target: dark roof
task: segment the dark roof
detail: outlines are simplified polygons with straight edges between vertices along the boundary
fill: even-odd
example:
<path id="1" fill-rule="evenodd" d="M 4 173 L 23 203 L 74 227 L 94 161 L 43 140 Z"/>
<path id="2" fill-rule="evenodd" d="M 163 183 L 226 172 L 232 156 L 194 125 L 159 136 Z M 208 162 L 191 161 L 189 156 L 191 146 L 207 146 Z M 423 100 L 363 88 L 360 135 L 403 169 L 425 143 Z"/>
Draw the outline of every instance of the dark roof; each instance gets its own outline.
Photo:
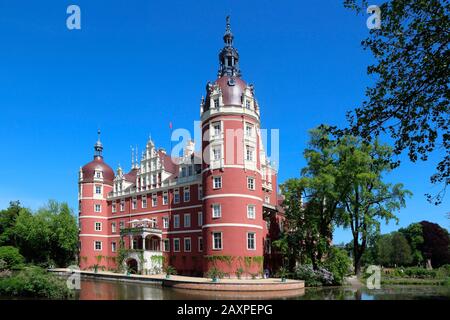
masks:
<path id="1" fill-rule="evenodd" d="M 93 161 L 90 162 L 82 167 L 83 181 L 84 182 L 93 182 L 94 178 L 95 170 L 99 170 L 103 172 L 103 176 L 104 182 L 105 183 L 113 185 L 114 176 L 114 172 L 110 166 L 104 162 L 102 157 L 98 156 L 96 156 Z"/>
<path id="2" fill-rule="evenodd" d="M 227 105 L 242 106 L 242 97 L 245 90 L 247 86 L 246 82 L 238 77 L 232 77 L 224 76 L 219 78 L 215 81 L 213 85 L 218 85 L 222 92 L 223 104 L 229 106 Z M 205 103 L 205 110 L 208 110 L 210 107 L 210 95 L 211 93 L 209 89 L 208 90 Z"/>

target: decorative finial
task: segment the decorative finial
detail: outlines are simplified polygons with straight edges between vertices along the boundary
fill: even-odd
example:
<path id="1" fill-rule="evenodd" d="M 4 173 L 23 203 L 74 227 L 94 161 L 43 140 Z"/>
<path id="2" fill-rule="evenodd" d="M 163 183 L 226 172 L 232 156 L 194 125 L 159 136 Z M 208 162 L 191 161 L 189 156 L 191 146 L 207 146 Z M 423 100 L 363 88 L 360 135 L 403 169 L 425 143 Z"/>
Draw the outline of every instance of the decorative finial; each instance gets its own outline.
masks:
<path id="1" fill-rule="evenodd" d="M 99 128 L 97 132 L 98 136 L 98 139 L 95 145 L 94 146 L 95 153 L 94 154 L 94 158 L 102 158 L 102 154 L 103 146 L 101 142 L 100 137 L 101 132 Z"/>

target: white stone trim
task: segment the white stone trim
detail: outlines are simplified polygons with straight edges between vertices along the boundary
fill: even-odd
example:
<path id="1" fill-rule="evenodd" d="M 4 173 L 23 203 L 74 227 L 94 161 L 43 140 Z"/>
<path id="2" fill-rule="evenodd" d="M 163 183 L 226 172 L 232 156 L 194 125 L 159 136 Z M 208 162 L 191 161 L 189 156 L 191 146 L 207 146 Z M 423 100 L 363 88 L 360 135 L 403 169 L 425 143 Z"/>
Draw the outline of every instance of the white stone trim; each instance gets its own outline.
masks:
<path id="1" fill-rule="evenodd" d="M 257 200 L 261 201 L 263 200 L 259 197 L 254 196 L 250 195 L 242 194 L 233 194 L 229 193 L 231 194 L 220 194 L 207 196 L 202 199 L 203 200 L 214 198 L 232 197 L 237 197 L 254 199 Z"/>
<path id="2" fill-rule="evenodd" d="M 120 235 L 106 235 L 90 234 L 79 234 L 79 237 L 98 237 L 105 238 L 120 237 Z"/>
<path id="3" fill-rule="evenodd" d="M 129 214 L 115 215 L 111 217 L 108 217 L 108 219 L 122 218 L 127 217 L 143 215 L 158 213 L 162 213 L 172 211 L 184 210 L 189 209 L 195 208 L 202 207 L 202 205 L 192 205 L 194 206 L 190 206 L 175 208 L 170 208 L 160 210 L 148 211 L 146 212 Z"/>
<path id="4" fill-rule="evenodd" d="M 249 224 L 233 223 L 219 223 L 215 224 L 209 224 L 202 226 L 202 228 L 215 227 L 245 227 L 252 228 L 263 229 L 263 227 L 258 225 Z"/>
<path id="5" fill-rule="evenodd" d="M 161 233 L 163 234 L 178 234 L 189 233 L 193 233 L 202 232 L 202 230 L 200 229 L 197 229 L 195 230 L 176 231 L 167 231 Z"/>
<path id="6" fill-rule="evenodd" d="M 78 216 L 79 219 L 86 218 L 101 219 L 105 219 L 105 220 L 109 219 L 108 217 L 98 216 L 94 216 L 88 215 L 90 216 L 84 215 L 80 216 Z"/>

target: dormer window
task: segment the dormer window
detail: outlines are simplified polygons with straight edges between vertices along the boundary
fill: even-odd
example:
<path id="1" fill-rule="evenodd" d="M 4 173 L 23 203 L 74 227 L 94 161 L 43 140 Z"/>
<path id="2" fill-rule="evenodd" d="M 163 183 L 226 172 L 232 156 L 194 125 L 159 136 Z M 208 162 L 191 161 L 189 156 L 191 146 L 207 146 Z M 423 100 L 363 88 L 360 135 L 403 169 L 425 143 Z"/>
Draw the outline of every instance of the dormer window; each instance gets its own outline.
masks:
<path id="1" fill-rule="evenodd" d="M 95 171 L 95 175 L 94 173 L 95 178 L 100 179 L 102 178 L 102 174 L 101 171 Z"/>
<path id="2" fill-rule="evenodd" d="M 245 105 L 247 109 L 251 109 L 251 101 L 247 99 L 246 100 Z"/>
<path id="3" fill-rule="evenodd" d="M 219 108 L 219 100 L 220 99 L 216 98 L 214 100 L 214 108 L 217 108 L 215 109 Z"/>

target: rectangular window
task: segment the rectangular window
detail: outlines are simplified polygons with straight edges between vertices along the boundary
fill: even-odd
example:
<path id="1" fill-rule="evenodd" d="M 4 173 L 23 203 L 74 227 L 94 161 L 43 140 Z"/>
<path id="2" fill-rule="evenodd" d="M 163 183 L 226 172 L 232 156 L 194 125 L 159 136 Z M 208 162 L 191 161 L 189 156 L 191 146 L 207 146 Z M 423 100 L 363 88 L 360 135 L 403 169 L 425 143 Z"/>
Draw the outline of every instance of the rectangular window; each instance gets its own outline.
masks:
<path id="1" fill-rule="evenodd" d="M 152 207 L 156 207 L 157 205 L 157 194 L 155 193 L 153 194 L 152 195 Z"/>
<path id="2" fill-rule="evenodd" d="M 191 225 L 191 215 L 189 214 L 185 214 L 184 217 L 184 225 L 185 229 L 186 227 L 190 227 Z"/>
<path id="3" fill-rule="evenodd" d="M 255 205 L 248 205 L 247 208 L 247 217 L 250 219 L 255 219 L 256 216 L 255 211 Z"/>
<path id="4" fill-rule="evenodd" d="M 249 124 L 246 124 L 245 131 L 246 136 L 248 137 L 252 137 L 253 135 L 253 126 Z"/>
<path id="5" fill-rule="evenodd" d="M 181 170 L 181 177 L 186 177 L 187 173 L 186 171 L 186 167 L 182 167 Z"/>
<path id="6" fill-rule="evenodd" d="M 198 186 L 198 200 L 202 200 L 203 196 L 203 191 L 202 186 Z"/>
<path id="7" fill-rule="evenodd" d="M 163 251 L 165 252 L 169 252 L 170 250 L 170 240 L 168 239 L 164 239 L 163 242 Z"/>
<path id="8" fill-rule="evenodd" d="M 180 202 L 180 198 L 179 189 L 174 189 L 174 203 L 176 204 Z"/>
<path id="9" fill-rule="evenodd" d="M 222 248 L 222 232 L 213 232 L 212 238 L 213 242 L 213 250 L 221 250 Z"/>
<path id="10" fill-rule="evenodd" d="M 255 237 L 255 233 L 247 233 L 247 249 L 250 250 L 255 250 L 256 248 L 256 246 L 255 241 L 256 241 Z"/>
<path id="11" fill-rule="evenodd" d="M 221 216 L 221 205 L 219 204 L 213 204 L 212 207 L 212 218 L 220 218 Z"/>
<path id="12" fill-rule="evenodd" d="M 163 191 L 163 205 L 167 205 L 168 203 L 168 194 L 166 190 L 164 193 Z"/>
<path id="13" fill-rule="evenodd" d="M 101 190 L 102 190 L 101 186 L 96 186 L 95 189 L 95 193 L 97 194 L 101 194 L 102 193 Z"/>
<path id="14" fill-rule="evenodd" d="M 94 250 L 97 251 L 101 251 L 102 249 L 102 242 L 100 241 L 94 241 Z"/>
<path id="15" fill-rule="evenodd" d="M 95 222 L 95 231 L 102 231 L 102 223 L 100 222 Z"/>
<path id="16" fill-rule="evenodd" d="M 132 199 L 132 208 L 134 211 L 137 207 L 137 199 L 138 198 L 134 197 Z"/>
<path id="17" fill-rule="evenodd" d="M 202 226 L 203 224 L 203 216 L 202 212 L 198 212 L 198 219 L 197 223 L 198 221 L 198 226 Z"/>
<path id="18" fill-rule="evenodd" d="M 270 203 L 270 196 L 265 196 L 265 201 L 266 203 Z"/>
<path id="19" fill-rule="evenodd" d="M 111 224 L 111 229 L 112 233 L 116 233 L 116 224 L 117 223 L 113 222 Z"/>
<path id="20" fill-rule="evenodd" d="M 101 172 L 96 172 L 96 178 L 101 178 Z"/>
<path id="21" fill-rule="evenodd" d="M 184 238 L 184 252 L 191 252 L 191 239 L 189 236 L 188 238 Z"/>
<path id="22" fill-rule="evenodd" d="M 246 160 L 249 161 L 253 161 L 253 147 L 249 146 L 246 146 Z"/>
<path id="23" fill-rule="evenodd" d="M 180 250 L 180 239 L 178 238 L 174 238 L 173 241 L 174 252 L 179 252 Z"/>
<path id="24" fill-rule="evenodd" d="M 213 177 L 213 189 L 220 189 L 222 186 L 222 177 L 220 176 L 216 177 Z"/>
<path id="25" fill-rule="evenodd" d="M 111 250 L 112 252 L 116 252 L 116 242 L 111 242 Z"/>
<path id="26" fill-rule="evenodd" d="M 112 212 L 115 213 L 116 211 L 116 203 L 114 200 L 112 203 Z"/>
<path id="27" fill-rule="evenodd" d="M 184 190 L 184 202 L 189 202 L 190 200 L 190 187 L 185 187 Z"/>
<path id="28" fill-rule="evenodd" d="M 169 219 L 170 218 L 166 217 L 161 218 L 163 219 L 163 227 L 164 229 L 168 229 L 169 227 Z"/>
<path id="29" fill-rule="evenodd" d="M 213 150 L 213 160 L 216 161 L 220 160 L 221 158 L 221 148 L 220 146 L 218 147 L 214 147 Z"/>
<path id="30" fill-rule="evenodd" d="M 125 201 L 126 200 L 122 199 L 120 201 L 120 210 L 122 213 L 125 209 Z"/>
<path id="31" fill-rule="evenodd" d="M 142 196 L 141 201 L 142 208 L 147 208 L 147 196 Z"/>
<path id="32" fill-rule="evenodd" d="M 175 228 L 179 228 L 180 226 L 180 216 L 178 215 L 174 215 L 173 218 L 174 218 L 173 221 L 173 227 Z"/>
<path id="33" fill-rule="evenodd" d="M 255 190 L 255 179 L 252 177 L 247 177 L 247 185 L 248 189 L 253 190 Z"/>
<path id="34" fill-rule="evenodd" d="M 198 250 L 199 252 L 203 252 L 203 241 L 202 237 L 198 237 Z"/>
<path id="35" fill-rule="evenodd" d="M 121 230 L 124 229 L 124 224 L 125 226 L 124 221 L 120 221 L 119 225 L 119 229 Z"/>
<path id="36" fill-rule="evenodd" d="M 219 99 L 217 98 L 215 99 L 214 100 L 214 108 L 217 108 L 215 109 L 219 108 Z"/>
<path id="37" fill-rule="evenodd" d="M 97 212 L 101 212 L 101 205 L 99 204 L 95 204 L 94 211 Z"/>
<path id="38" fill-rule="evenodd" d="M 191 176 L 193 175 L 193 168 L 194 167 L 190 166 L 188 168 L 188 175 Z"/>
<path id="39" fill-rule="evenodd" d="M 247 99 L 246 102 L 246 107 L 247 109 L 251 109 L 251 101 Z"/>

